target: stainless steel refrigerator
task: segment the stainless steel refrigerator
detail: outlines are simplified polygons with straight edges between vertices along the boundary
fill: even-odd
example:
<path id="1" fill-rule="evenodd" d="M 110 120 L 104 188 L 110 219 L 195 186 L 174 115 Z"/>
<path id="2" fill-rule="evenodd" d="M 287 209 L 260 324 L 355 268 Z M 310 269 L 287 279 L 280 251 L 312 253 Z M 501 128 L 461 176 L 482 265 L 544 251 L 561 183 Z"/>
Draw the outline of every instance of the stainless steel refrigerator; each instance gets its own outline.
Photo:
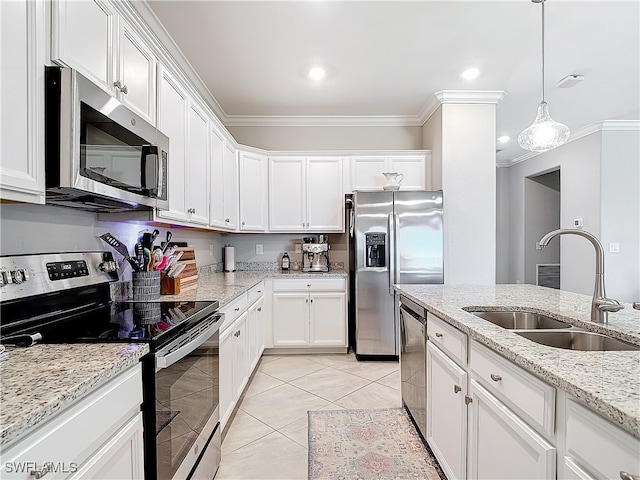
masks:
<path id="1" fill-rule="evenodd" d="M 441 191 L 374 191 L 353 193 L 349 228 L 350 232 L 351 308 L 350 316 L 352 339 L 351 345 L 359 359 L 363 356 L 376 357 L 398 356 L 399 314 L 398 302 L 392 284 L 443 284 L 443 197 Z"/>

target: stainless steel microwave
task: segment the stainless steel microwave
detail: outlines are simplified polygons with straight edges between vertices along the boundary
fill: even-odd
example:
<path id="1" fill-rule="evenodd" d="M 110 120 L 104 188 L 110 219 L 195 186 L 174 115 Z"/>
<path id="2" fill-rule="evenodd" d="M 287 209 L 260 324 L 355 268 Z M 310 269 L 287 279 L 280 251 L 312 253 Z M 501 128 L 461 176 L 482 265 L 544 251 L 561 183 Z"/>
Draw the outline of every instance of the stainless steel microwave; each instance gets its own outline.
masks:
<path id="1" fill-rule="evenodd" d="M 45 152 L 46 202 L 98 212 L 117 212 L 157 208 L 168 208 L 168 195 L 167 191 L 169 139 L 151 124 L 101 88 L 72 68 L 45 67 Z"/>

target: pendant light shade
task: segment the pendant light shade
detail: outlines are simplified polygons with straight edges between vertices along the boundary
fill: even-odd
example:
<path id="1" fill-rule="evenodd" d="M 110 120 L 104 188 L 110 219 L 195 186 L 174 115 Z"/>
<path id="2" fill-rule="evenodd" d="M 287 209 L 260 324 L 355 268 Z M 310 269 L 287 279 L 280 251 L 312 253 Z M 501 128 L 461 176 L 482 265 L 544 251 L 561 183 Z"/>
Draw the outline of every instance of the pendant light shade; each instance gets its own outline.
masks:
<path id="1" fill-rule="evenodd" d="M 519 145 L 524 149 L 535 152 L 542 152 L 550 150 L 563 144 L 568 140 L 570 133 L 569 128 L 565 125 L 555 121 L 550 117 L 544 95 L 544 4 L 545 0 L 530 0 L 534 3 L 542 3 L 542 9 L 542 99 L 538 107 L 536 117 L 533 123 L 519 134 L 518 139 Z"/>
<path id="2" fill-rule="evenodd" d="M 547 103 L 543 101 L 538 105 L 537 115 L 533 124 L 521 132 L 518 137 L 518 143 L 524 149 L 536 152 L 542 152 L 550 150 L 563 144 L 568 140 L 570 133 L 569 128 L 564 124 L 554 121 L 549 115 Z"/>

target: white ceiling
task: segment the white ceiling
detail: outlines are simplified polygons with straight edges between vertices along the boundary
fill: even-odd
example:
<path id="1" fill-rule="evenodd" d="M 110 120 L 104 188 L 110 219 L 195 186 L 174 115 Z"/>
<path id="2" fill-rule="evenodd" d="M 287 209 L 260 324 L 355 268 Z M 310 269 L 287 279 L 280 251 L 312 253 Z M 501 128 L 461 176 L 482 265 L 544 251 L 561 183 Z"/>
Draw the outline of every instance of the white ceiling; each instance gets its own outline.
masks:
<path id="1" fill-rule="evenodd" d="M 541 6 L 528 0 L 477 1 L 341 1 L 319 0 L 295 1 L 196 1 L 148 0 L 149 5 L 202 79 L 221 108 L 221 120 L 226 124 L 283 124 L 299 122 L 304 115 L 307 124 L 330 118 L 343 123 L 420 125 L 432 111 L 436 92 L 447 90 L 504 90 L 507 95 L 497 105 L 497 135 L 511 135 L 511 142 L 499 146 L 498 161 L 504 164 L 527 153 L 517 145 L 517 134 L 532 122 L 540 99 Z M 640 120 L 640 0 L 612 1 L 549 0 L 545 3 L 546 55 L 546 97 L 552 118 L 568 125 L 573 132 L 603 120 Z M 316 62 L 326 67 L 329 76 L 319 84 L 306 78 L 307 69 Z M 570 74 L 585 75 L 585 81 L 570 89 L 555 88 L 557 81 Z M 479 68 L 481 76 L 470 82 L 459 76 L 470 65 Z"/>

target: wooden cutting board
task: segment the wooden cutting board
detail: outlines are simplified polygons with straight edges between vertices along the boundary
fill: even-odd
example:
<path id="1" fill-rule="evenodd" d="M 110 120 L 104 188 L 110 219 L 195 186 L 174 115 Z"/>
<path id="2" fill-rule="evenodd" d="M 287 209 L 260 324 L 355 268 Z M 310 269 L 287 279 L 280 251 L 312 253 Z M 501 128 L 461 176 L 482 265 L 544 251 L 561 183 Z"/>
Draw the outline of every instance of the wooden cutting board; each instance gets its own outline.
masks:
<path id="1" fill-rule="evenodd" d="M 181 292 L 197 288 L 198 276 L 194 249 L 189 247 L 177 247 L 176 252 L 183 252 L 182 256 L 178 262 L 186 265 L 184 269 L 178 277 L 180 280 L 180 286 Z"/>

